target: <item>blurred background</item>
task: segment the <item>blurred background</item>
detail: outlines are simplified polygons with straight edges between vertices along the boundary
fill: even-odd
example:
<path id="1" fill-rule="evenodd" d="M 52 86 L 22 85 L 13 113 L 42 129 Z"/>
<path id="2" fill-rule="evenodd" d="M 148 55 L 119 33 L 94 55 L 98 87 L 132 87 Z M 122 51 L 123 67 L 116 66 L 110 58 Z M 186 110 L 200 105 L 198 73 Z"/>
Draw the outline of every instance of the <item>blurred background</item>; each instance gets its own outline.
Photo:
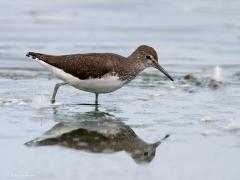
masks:
<path id="1" fill-rule="evenodd" d="M 179 2 L 174 0 L 170 1 L 143 0 L 137 1 L 93 1 L 95 0 L 83 1 L 71 0 L 66 2 L 65 0 L 51 1 L 44 0 L 40 1 L 30 1 L 26 0 L 18 1 L 7 1 L 1 0 L 1 57 L 6 61 L 10 59 L 23 59 L 26 52 L 30 50 L 56 54 L 76 53 L 98 51 L 109 51 L 127 55 L 135 49 L 139 44 L 149 44 L 157 49 L 162 62 L 165 64 L 212 64 L 235 64 L 239 62 L 239 44 L 240 40 L 239 29 L 239 20 L 240 16 L 239 12 L 240 2 L 232 0 L 227 2 L 219 0 L 204 1 L 194 1 L 186 0 Z"/>
<path id="2" fill-rule="evenodd" d="M 239 180 L 240 176 L 239 166 L 240 134 L 240 97 L 239 93 L 240 83 L 240 1 L 236 0 L 225 1 L 221 0 L 131 0 L 101 0 L 58 0 L 54 1 L 44 0 L 0 0 L 0 115 L 1 123 L 0 140 L 1 144 L 0 153 L 0 179 L 54 179 L 150 179 L 198 179 Z M 27 51 L 39 52 L 56 55 L 95 52 L 111 52 L 127 56 L 142 43 L 151 46 L 158 51 L 159 61 L 175 79 L 174 83 L 170 82 L 154 69 L 147 69 L 135 80 L 117 92 L 100 96 L 101 104 L 97 113 L 92 106 L 80 106 L 79 103 L 92 103 L 94 95 L 64 86 L 59 92 L 56 106 L 51 106 L 49 100 L 55 83 L 60 82 L 35 62 L 25 57 Z M 77 136 L 85 136 L 82 130 L 86 130 L 96 133 L 86 135 L 91 138 L 83 141 L 88 148 L 76 148 L 75 145 L 62 147 L 58 146 L 28 147 L 23 144 L 35 138 L 40 141 L 47 137 L 37 139 L 45 132 L 58 124 L 55 136 L 58 145 L 62 139 L 68 142 L 61 134 L 64 123 L 71 124 L 71 130 L 82 129 Z M 118 146 L 114 148 L 103 140 L 107 145 L 103 151 L 101 146 L 91 140 L 107 133 L 117 138 L 113 140 Z M 153 148 L 152 144 L 163 138 L 167 133 L 171 136 L 159 146 Z M 131 143 L 126 143 L 130 140 L 123 137 L 131 137 Z M 148 157 L 143 158 L 146 150 Z"/>

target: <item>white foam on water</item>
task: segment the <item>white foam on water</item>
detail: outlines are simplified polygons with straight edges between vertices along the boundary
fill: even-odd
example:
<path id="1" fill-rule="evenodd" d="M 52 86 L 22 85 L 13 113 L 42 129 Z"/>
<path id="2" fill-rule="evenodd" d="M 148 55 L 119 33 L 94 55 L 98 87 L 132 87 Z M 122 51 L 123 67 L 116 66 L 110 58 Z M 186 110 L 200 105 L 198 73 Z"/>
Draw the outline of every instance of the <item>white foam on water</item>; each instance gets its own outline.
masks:
<path id="1" fill-rule="evenodd" d="M 176 88 L 175 84 L 172 83 L 170 84 L 171 83 L 167 84 L 163 87 L 166 89 L 171 90 L 175 90 Z"/>
<path id="2" fill-rule="evenodd" d="M 38 96 L 36 96 L 33 98 L 31 106 L 36 109 L 40 109 L 45 108 L 50 106 L 50 104 L 49 100 L 46 96 L 40 95 Z"/>
<path id="3" fill-rule="evenodd" d="M 14 99 L 4 98 L 0 98 L 0 105 L 28 105 L 29 103 L 29 101 L 20 99 Z"/>
<path id="4" fill-rule="evenodd" d="M 53 106 L 59 106 L 63 104 L 60 102 L 56 102 L 50 105 Z"/>
<path id="5" fill-rule="evenodd" d="M 203 122 L 208 122 L 212 120 L 213 119 L 209 116 L 204 116 L 199 120 Z"/>
<path id="6" fill-rule="evenodd" d="M 145 94 L 149 97 L 154 97 L 161 96 L 161 94 L 156 92 L 149 92 Z"/>
<path id="7" fill-rule="evenodd" d="M 223 82 L 224 81 L 224 77 L 222 68 L 218 65 L 216 66 L 215 66 L 213 74 L 213 79 L 218 82 Z"/>
<path id="8" fill-rule="evenodd" d="M 238 121 L 231 119 L 229 123 L 224 127 L 225 130 L 234 131 L 240 131 L 240 121 Z"/>
<path id="9" fill-rule="evenodd" d="M 16 104 L 21 105 L 29 105 L 30 103 L 30 101 L 20 101 Z"/>
<path id="10" fill-rule="evenodd" d="M 1 98 L 0 101 L 0 105 L 6 105 L 13 102 L 11 99 L 9 99 Z"/>
<path id="11" fill-rule="evenodd" d="M 190 88 L 191 86 L 191 85 L 187 83 L 185 84 L 178 85 L 184 88 Z"/>
<path id="12" fill-rule="evenodd" d="M 208 136 L 212 134 L 207 130 L 206 130 L 204 131 L 201 133 L 199 133 L 203 136 Z"/>

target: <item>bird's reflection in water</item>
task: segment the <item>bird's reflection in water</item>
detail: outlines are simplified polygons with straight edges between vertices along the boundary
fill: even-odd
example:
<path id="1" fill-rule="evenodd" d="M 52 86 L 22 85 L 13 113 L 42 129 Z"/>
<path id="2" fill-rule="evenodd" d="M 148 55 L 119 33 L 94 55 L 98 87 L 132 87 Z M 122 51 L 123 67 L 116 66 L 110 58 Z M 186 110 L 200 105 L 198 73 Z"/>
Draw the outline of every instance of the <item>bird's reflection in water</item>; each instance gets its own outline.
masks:
<path id="1" fill-rule="evenodd" d="M 147 163 L 152 161 L 155 155 L 156 149 L 162 141 L 170 135 L 166 135 L 162 140 L 154 143 L 147 143 L 138 137 L 132 129 L 128 125 L 124 124 L 122 120 L 110 114 L 104 112 L 96 111 L 92 112 L 82 113 L 77 113 L 69 119 L 65 121 L 58 123 L 40 137 L 26 143 L 24 144 L 31 146 L 58 145 L 79 150 L 82 150 L 95 153 L 112 153 L 122 151 L 126 152 L 134 159 L 136 163 Z"/>

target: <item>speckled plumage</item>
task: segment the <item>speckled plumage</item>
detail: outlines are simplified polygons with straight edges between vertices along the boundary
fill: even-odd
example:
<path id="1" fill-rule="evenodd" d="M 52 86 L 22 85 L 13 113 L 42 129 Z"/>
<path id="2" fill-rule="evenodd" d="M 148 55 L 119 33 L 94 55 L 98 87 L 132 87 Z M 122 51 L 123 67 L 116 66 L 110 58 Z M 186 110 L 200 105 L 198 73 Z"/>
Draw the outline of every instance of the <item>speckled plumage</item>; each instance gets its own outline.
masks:
<path id="1" fill-rule="evenodd" d="M 141 45 L 130 55 L 126 57 L 112 53 L 98 53 L 78 54 L 57 56 L 39 53 L 31 52 L 27 53 L 26 56 L 31 57 L 42 65 L 51 72 L 56 75 L 56 77 L 64 81 L 63 83 L 59 83 L 55 85 L 54 91 L 52 97 L 52 103 L 54 103 L 56 94 L 59 87 L 63 85 L 68 84 L 78 89 L 96 94 L 95 104 L 98 104 L 98 94 L 109 93 L 114 91 L 120 88 L 125 84 L 129 82 L 137 76 L 143 70 L 148 67 L 152 67 L 156 68 L 166 75 L 169 79 L 174 80 L 158 63 L 158 57 L 156 51 L 151 47 L 145 45 Z"/>
<path id="2" fill-rule="evenodd" d="M 33 59 L 37 58 L 53 66 L 63 70 L 63 71 L 72 75 L 82 80 L 93 78 L 100 78 L 107 74 L 118 75 L 121 80 L 132 80 L 138 73 L 142 71 L 145 67 L 141 66 L 141 57 L 147 53 L 153 55 L 155 59 L 157 59 L 157 55 L 156 51 L 152 48 L 148 46 L 142 45 L 135 50 L 129 57 L 125 57 L 112 53 L 98 53 L 80 54 L 66 55 L 58 56 L 50 55 L 39 53 L 30 52 L 26 55 L 29 57 L 30 55 Z"/>

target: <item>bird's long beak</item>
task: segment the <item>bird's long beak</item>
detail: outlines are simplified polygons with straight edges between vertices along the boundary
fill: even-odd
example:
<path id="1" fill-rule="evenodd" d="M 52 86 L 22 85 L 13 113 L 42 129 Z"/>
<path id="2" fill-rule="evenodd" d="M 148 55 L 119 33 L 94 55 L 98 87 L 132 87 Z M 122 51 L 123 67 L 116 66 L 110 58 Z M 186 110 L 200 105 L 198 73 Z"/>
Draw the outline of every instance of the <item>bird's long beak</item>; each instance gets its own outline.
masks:
<path id="1" fill-rule="evenodd" d="M 152 145 L 156 148 L 165 140 L 171 136 L 168 134 L 166 134 L 161 140 L 154 143 Z"/>
<path id="2" fill-rule="evenodd" d="M 154 67 L 160 71 L 165 75 L 172 81 L 174 81 L 174 80 L 167 72 L 157 61 L 152 61 L 154 65 Z"/>

